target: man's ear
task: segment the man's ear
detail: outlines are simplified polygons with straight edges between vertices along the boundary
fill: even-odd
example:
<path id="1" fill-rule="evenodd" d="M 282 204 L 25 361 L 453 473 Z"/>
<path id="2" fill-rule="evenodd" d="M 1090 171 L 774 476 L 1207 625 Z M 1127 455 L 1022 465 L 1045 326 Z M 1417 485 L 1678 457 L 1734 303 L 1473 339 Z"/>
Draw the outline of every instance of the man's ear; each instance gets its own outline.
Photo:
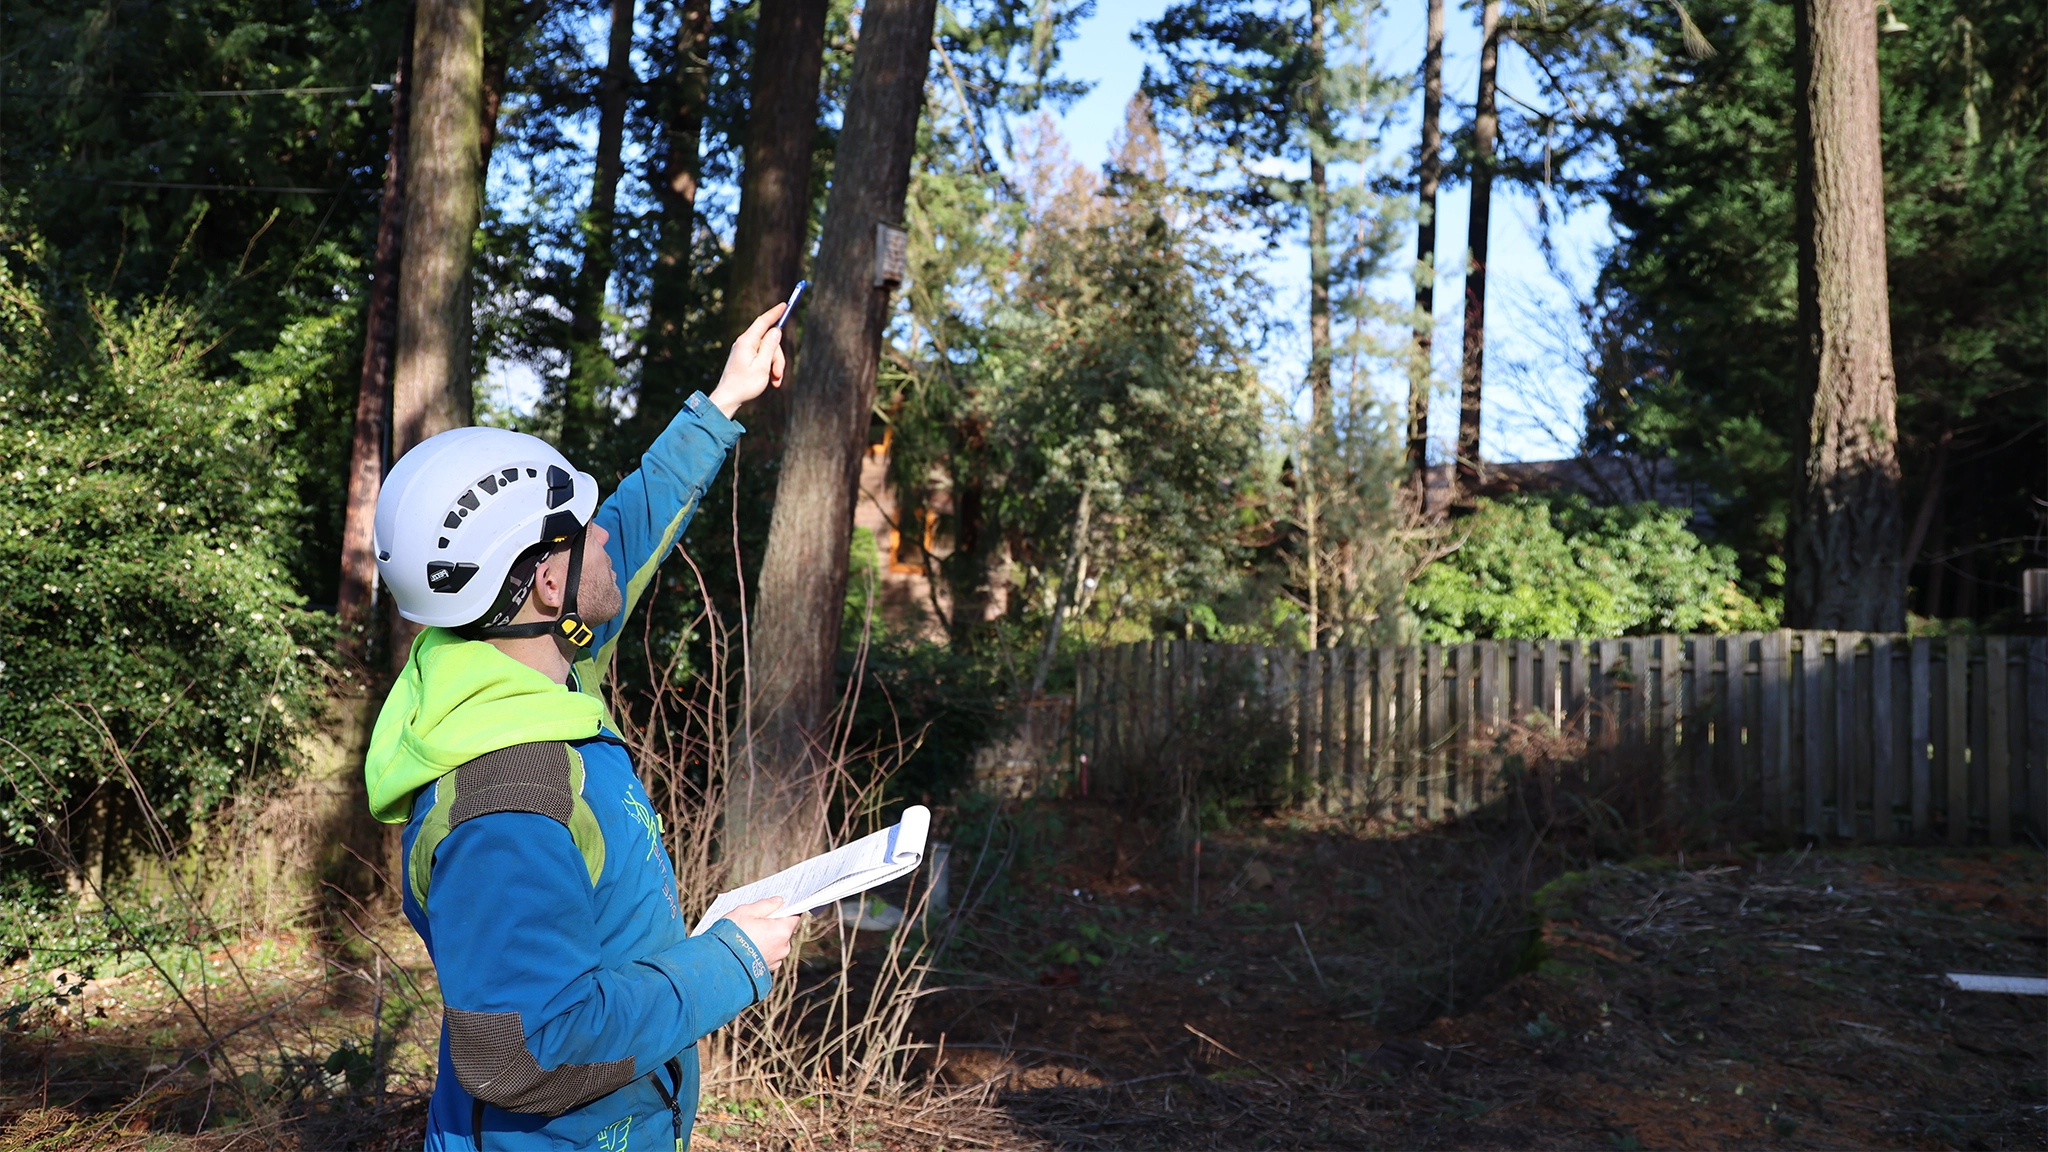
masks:
<path id="1" fill-rule="evenodd" d="M 536 569 L 534 582 L 529 597 L 550 615 L 556 612 L 563 606 L 566 595 L 567 552 L 555 552 L 544 559 Z"/>

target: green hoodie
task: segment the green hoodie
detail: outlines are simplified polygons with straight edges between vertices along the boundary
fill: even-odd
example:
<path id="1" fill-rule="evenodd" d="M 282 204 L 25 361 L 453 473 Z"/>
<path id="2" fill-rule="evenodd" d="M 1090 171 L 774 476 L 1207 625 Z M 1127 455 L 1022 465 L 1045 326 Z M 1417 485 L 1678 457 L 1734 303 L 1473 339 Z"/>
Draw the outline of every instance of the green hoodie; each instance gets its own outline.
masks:
<path id="1" fill-rule="evenodd" d="M 403 824 L 409 818 L 411 797 L 421 788 L 486 753 L 528 742 L 585 740 L 597 735 L 605 719 L 603 701 L 594 695 L 571 690 L 481 641 L 466 641 L 441 628 L 427 628 L 417 636 L 403 670 L 384 703 L 372 735 L 364 769 L 372 814 L 381 822 Z"/>

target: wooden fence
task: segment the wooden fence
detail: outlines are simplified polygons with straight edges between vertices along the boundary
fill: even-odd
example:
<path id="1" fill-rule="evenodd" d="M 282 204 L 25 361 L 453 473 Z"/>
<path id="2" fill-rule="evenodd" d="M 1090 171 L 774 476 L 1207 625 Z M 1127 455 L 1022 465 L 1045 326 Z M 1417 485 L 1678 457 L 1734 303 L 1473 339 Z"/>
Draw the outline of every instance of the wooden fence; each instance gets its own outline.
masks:
<path id="1" fill-rule="evenodd" d="M 1666 799 L 1680 818 L 1739 822 L 1778 832 L 1870 841 L 2039 842 L 2048 828 L 2048 639 L 2003 636 L 1923 638 L 1848 632 L 1778 631 L 1765 633 L 1493 642 L 1308 651 L 1159 639 L 1084 653 L 1077 666 L 1073 743 L 1104 789 L 1138 789 L 1173 741 L 1205 740 L 1232 720 L 1286 728 L 1292 758 L 1279 783 L 1289 801 L 1332 812 L 1377 810 L 1398 817 L 1441 819 L 1486 804 L 1499 784 L 1492 737 L 1512 720 L 1575 727 L 1595 750 L 1634 750 L 1661 767 Z"/>

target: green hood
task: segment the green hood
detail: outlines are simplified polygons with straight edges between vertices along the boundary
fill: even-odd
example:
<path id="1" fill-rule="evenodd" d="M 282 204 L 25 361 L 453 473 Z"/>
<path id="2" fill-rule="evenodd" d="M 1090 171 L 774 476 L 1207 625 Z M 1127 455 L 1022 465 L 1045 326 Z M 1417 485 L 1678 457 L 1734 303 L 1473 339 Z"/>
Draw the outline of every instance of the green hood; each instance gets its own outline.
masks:
<path id="1" fill-rule="evenodd" d="M 368 799 L 373 816 L 385 823 L 405 823 L 416 791 L 485 753 L 528 742 L 584 740 L 597 735 L 604 720 L 603 702 L 596 696 L 571 690 L 483 642 L 466 641 L 441 628 L 427 628 L 415 640 L 404 669 L 385 700 L 372 735 L 365 766 Z"/>

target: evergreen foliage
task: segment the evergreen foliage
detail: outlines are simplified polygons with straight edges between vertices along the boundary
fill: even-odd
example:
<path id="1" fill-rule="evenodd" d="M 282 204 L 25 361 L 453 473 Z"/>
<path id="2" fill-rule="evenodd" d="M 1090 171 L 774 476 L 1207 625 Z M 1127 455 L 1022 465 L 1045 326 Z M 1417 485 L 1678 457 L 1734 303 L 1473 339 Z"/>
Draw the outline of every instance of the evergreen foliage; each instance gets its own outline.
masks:
<path id="1" fill-rule="evenodd" d="M 987 542 L 947 573 L 956 603 L 980 605 L 979 580 L 1007 581 L 1013 618 L 1049 614 L 1070 553 L 1083 491 L 1093 506 L 1088 537 L 1078 543 L 1090 560 L 1082 588 L 1069 590 L 1078 609 L 1101 603 L 1104 624 L 1175 619 L 1241 590 L 1252 559 L 1242 540 L 1258 519 L 1262 490 L 1262 398 L 1248 361 L 1260 290 L 1242 259 L 1210 238 L 1216 219 L 1169 180 L 1145 102 L 1134 101 L 1106 181 L 1077 170 L 1044 137 L 1030 160 L 1024 201 L 1003 211 L 974 213 L 979 244 L 1015 255 L 993 267 L 969 268 L 950 255 L 958 234 L 926 233 L 921 267 L 952 291 L 926 297 L 928 341 L 885 403 L 895 412 L 892 461 L 899 484 L 931 505 L 943 490 L 954 507 L 945 534 Z M 973 186 L 943 172 L 926 172 L 913 192 L 925 228 L 968 215 Z M 955 620 L 955 632 L 971 634 L 980 621 Z M 970 492 L 976 524 L 962 522 Z M 1006 549 L 1009 571 L 990 553 Z"/>
<path id="2" fill-rule="evenodd" d="M 0 529 L 0 654 L 0 729 L 8 789 L 0 794 L 0 824 L 16 844 L 50 831 L 95 790 L 139 788 L 174 827 L 209 808 L 238 784 L 275 772 L 293 760 L 292 741 L 316 710 L 323 684 L 314 653 L 327 647 L 328 618 L 305 613 L 285 562 L 295 544 L 294 474 L 283 450 L 303 369 L 342 321 L 319 317 L 290 327 L 275 350 L 249 359 L 247 374 L 223 375 L 213 339 L 190 308 L 161 300 L 126 305 L 93 295 L 73 307 L 52 307 L 22 274 L 20 251 L 0 266 L 0 433 L 8 514 Z"/>
<path id="3" fill-rule="evenodd" d="M 1552 5 L 1517 17 L 1518 37 L 1545 63 L 1578 116 L 1547 126 L 1520 119 L 1521 177 L 1532 181 L 1545 127 L 1558 132 L 1555 164 L 1562 196 L 1604 198 L 1618 230 L 1591 311 L 1592 388 L 1587 410 L 1587 443 L 1593 450 L 1675 458 L 1683 474 L 1708 488 L 1714 537 L 1736 547 L 1752 594 L 1776 594 L 1792 476 L 1804 453 L 1796 360 L 1792 10 L 1755 0 L 1710 0 L 1689 7 L 1710 54 L 1684 51 L 1685 25 L 1669 6 Z M 2013 608 L 2025 538 L 2037 528 L 2038 461 L 2048 456 L 2048 229 L 2048 89 L 2036 8 L 2018 0 L 1902 0 L 1893 7 L 1909 30 L 1880 40 L 1889 287 L 1909 525 L 1943 469 L 1915 582 L 1924 615 L 1967 615 L 1968 599 L 1929 603 L 1935 567 L 1947 566 L 1951 589 L 1971 578 L 1977 604 L 1996 596 Z"/>
<path id="4" fill-rule="evenodd" d="M 1475 513 L 1461 523 L 1463 541 L 1407 587 L 1406 597 L 1426 640 L 1451 643 L 1482 639 L 1597 637 L 1669 632 L 1718 632 L 1775 627 L 1776 608 L 1751 601 L 1736 585 L 1737 557 L 1726 545 L 1703 545 L 1686 526 L 1689 514 L 1649 502 L 1599 507 L 1576 495 L 1548 499 L 1524 496 L 1501 501 L 1481 500 Z"/>

